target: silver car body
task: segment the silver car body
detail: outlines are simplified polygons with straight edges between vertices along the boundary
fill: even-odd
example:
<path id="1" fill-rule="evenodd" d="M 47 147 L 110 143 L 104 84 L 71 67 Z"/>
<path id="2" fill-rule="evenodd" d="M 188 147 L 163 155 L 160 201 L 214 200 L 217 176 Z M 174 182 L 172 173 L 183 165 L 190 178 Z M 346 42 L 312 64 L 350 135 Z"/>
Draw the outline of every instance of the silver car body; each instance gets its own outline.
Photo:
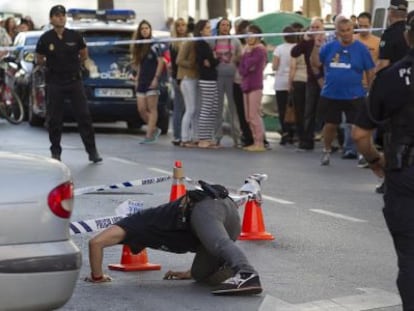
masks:
<path id="1" fill-rule="evenodd" d="M 73 208 L 73 196 L 63 201 L 61 205 L 68 213 L 68 217 L 64 218 L 55 215 L 49 207 L 48 199 L 51 191 L 62 184 L 69 185 L 71 181 L 71 176 L 68 168 L 60 162 L 39 156 L 0 152 L 0 187 L 1 191 L 0 200 L 0 292 L 1 310 L 50 310 L 62 306 L 71 296 L 78 278 L 81 264 L 81 254 L 78 248 L 70 239 L 69 230 L 70 214 Z"/>

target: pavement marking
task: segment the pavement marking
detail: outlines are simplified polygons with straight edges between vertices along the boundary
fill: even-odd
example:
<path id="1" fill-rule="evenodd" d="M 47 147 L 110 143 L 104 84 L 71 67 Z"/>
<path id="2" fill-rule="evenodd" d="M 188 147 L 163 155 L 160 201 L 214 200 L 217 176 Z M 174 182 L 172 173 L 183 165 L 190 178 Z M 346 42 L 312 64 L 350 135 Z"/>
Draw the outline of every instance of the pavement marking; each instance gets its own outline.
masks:
<path id="1" fill-rule="evenodd" d="M 289 201 L 282 199 L 269 196 L 265 195 L 262 195 L 262 198 L 268 200 L 268 201 L 272 201 L 277 203 L 290 205 L 295 204 L 295 202 Z"/>
<path id="2" fill-rule="evenodd" d="M 157 168 L 151 167 L 147 168 L 152 171 L 158 172 L 161 173 L 167 174 L 169 175 L 173 173 L 170 171 L 165 170 Z"/>
<path id="3" fill-rule="evenodd" d="M 287 302 L 270 295 L 266 295 L 258 310 L 259 311 L 328 311 L 364 311 L 382 308 L 400 306 L 401 302 L 399 295 L 374 288 L 356 288 L 363 292 L 362 294 L 347 296 L 325 300 L 321 300 L 299 304 L 291 304 Z"/>
<path id="4" fill-rule="evenodd" d="M 364 223 L 368 221 L 362 219 L 356 218 L 349 216 L 337 213 L 335 213 L 320 209 L 310 209 L 311 212 L 313 212 L 341 219 L 348 220 L 348 221 Z"/>
<path id="5" fill-rule="evenodd" d="M 132 161 L 121 158 L 115 157 L 108 157 L 107 159 L 117 162 L 125 164 L 134 165 L 138 165 L 136 166 L 140 165 L 139 163 Z"/>
<path id="6" fill-rule="evenodd" d="M 278 198 L 273 197 L 265 195 L 262 195 L 262 198 L 267 200 L 282 204 L 296 204 L 293 202 L 289 201 Z M 148 168 L 148 169 L 156 172 L 168 174 L 171 174 L 171 172 L 161 169 L 153 167 Z"/>

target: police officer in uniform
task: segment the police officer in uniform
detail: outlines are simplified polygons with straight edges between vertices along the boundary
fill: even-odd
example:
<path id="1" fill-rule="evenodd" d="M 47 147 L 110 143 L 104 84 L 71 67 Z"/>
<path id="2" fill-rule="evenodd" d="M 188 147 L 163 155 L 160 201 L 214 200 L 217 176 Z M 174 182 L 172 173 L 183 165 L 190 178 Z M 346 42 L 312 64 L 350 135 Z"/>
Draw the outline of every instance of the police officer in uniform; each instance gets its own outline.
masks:
<path id="1" fill-rule="evenodd" d="M 398 259 L 399 274 L 397 280 L 397 284 L 403 303 L 403 311 L 414 310 L 414 16 L 413 12 L 409 14 L 405 33 L 405 37 L 409 45 L 409 51 L 403 59 L 388 67 L 378 72 L 371 89 L 368 104 L 362 106 L 353 129 L 353 137 L 356 143 L 358 151 L 365 157 L 374 173 L 380 177 L 385 177 L 384 207 L 383 211 L 386 222 L 393 239 Z M 379 126 L 384 126 L 384 155 L 378 152 L 371 138 L 374 129 Z"/>
<path id="2" fill-rule="evenodd" d="M 408 49 L 407 43 L 404 37 L 405 25 L 408 3 L 406 0 L 391 0 L 388 10 L 388 19 L 389 27 L 384 32 L 381 38 L 379 49 L 379 58 L 376 70 L 378 71 L 392 64 L 401 59 L 405 56 Z M 377 129 L 376 142 L 379 146 L 383 144 L 382 140 L 383 132 L 382 126 Z M 376 187 L 375 191 L 378 193 L 384 193 L 384 183 L 382 183 Z"/>
<path id="3" fill-rule="evenodd" d="M 48 101 L 47 104 L 47 111 L 49 138 L 51 143 L 50 147 L 52 158 L 60 160 L 62 149 L 60 144 L 61 140 L 62 132 L 64 105 L 64 100 L 68 97 L 71 101 L 72 109 L 78 124 L 79 131 L 84 145 L 90 161 L 95 163 L 103 160 L 96 150 L 94 131 L 84 89 L 82 82 L 81 65 L 88 57 L 86 44 L 81 35 L 72 30 L 65 28 L 66 20 L 66 9 L 61 5 L 56 5 L 51 8 L 50 13 L 50 23 L 54 29 L 47 31 L 40 37 L 36 47 L 36 61 L 39 66 L 46 64 L 46 74 Z"/>
<path id="4" fill-rule="evenodd" d="M 382 69 L 390 65 L 403 58 L 406 54 L 408 47 L 404 36 L 405 26 L 408 4 L 407 0 L 391 0 L 388 10 L 388 15 L 389 27 L 386 29 L 381 37 L 379 52 L 379 60 L 377 70 Z"/>

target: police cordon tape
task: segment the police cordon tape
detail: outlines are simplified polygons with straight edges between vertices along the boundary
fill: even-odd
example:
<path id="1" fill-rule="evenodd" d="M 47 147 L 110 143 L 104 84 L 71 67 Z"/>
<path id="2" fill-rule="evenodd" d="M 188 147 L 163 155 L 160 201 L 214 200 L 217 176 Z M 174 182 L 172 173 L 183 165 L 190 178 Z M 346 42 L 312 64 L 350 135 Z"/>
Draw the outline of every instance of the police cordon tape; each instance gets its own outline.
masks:
<path id="1" fill-rule="evenodd" d="M 155 184 L 167 181 L 171 179 L 171 176 L 167 175 L 163 176 L 149 178 L 139 179 L 130 181 L 126 181 L 119 183 L 115 184 L 105 185 L 92 186 L 80 188 L 74 190 L 74 194 L 75 196 L 84 194 L 88 193 L 99 192 L 107 190 L 111 190 L 125 188 Z"/>
<path id="2" fill-rule="evenodd" d="M 91 42 L 87 42 L 87 46 L 96 46 L 119 45 L 143 44 L 148 43 L 165 43 L 181 41 L 195 41 L 208 40 L 226 39 L 239 38 L 257 37 L 261 38 L 268 37 L 279 37 L 297 35 L 308 35 L 319 34 L 334 33 L 335 30 L 323 31 L 283 33 L 273 33 L 249 34 L 227 35 L 214 36 L 202 37 L 164 37 L 148 39 L 132 40 L 119 40 L 107 41 Z M 30 50 L 35 50 L 36 46 L 34 45 L 18 45 L 20 46 L 6 47 L 0 47 L 0 51 L 19 51 L 23 49 Z M 361 30 L 355 29 L 355 32 L 360 32 L 383 31 L 383 28 L 373 28 L 369 29 L 365 29 Z"/>
<path id="3" fill-rule="evenodd" d="M 89 233 L 100 231 L 114 224 L 123 218 L 129 215 L 133 214 L 137 212 L 144 207 L 144 203 L 141 201 L 137 201 L 129 199 L 120 204 L 115 210 L 116 215 L 112 216 L 108 216 L 95 219 L 76 221 L 70 223 L 70 235 L 78 234 Z"/>
<path id="4" fill-rule="evenodd" d="M 103 230 L 121 220 L 121 219 L 137 212 L 144 206 L 143 203 L 144 202 L 131 200 L 126 200 L 117 208 L 123 207 L 120 214 L 93 219 L 86 220 L 74 221 L 70 223 L 69 230 L 71 235 L 89 233 L 97 232 Z M 235 202 L 239 206 L 244 205 L 248 200 L 250 196 L 248 195 L 229 195 Z"/>
<path id="5" fill-rule="evenodd" d="M 137 201 L 129 199 L 120 204 L 115 210 L 116 215 L 87 220 L 74 221 L 70 223 L 70 235 L 98 232 L 114 224 L 126 216 L 133 214 L 144 208 L 144 203 L 141 201 Z M 252 174 L 245 180 L 245 184 L 238 190 L 233 190 L 234 192 L 238 192 L 242 194 L 229 194 L 229 195 L 239 207 L 247 203 L 250 199 L 261 200 L 260 187 L 260 181 L 267 179 L 267 174 Z M 112 185 L 94 186 L 77 189 L 77 195 L 82 194 L 90 193 L 94 191 L 101 191 L 109 189 L 117 189 L 141 185 L 147 185 L 168 180 L 171 179 L 171 176 L 160 176 L 162 177 L 148 178 L 133 181 L 129 181 Z M 184 177 L 185 182 L 198 187 L 200 186 L 198 182 L 188 177 Z"/>

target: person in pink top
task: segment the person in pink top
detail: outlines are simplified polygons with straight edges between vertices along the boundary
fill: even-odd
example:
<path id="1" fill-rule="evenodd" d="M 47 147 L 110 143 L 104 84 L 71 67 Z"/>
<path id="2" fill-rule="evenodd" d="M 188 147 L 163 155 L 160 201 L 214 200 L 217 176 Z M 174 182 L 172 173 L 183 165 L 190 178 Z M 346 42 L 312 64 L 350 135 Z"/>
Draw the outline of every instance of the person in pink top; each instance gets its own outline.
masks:
<path id="1" fill-rule="evenodd" d="M 247 44 L 243 51 L 243 53 L 240 61 L 239 70 L 242 80 L 241 89 L 242 87 L 246 118 L 253 136 L 253 144 L 243 148 L 245 151 L 261 152 L 266 150 L 263 143 L 264 135 L 264 129 L 261 114 L 261 104 L 263 84 L 263 71 L 267 61 L 267 56 L 266 49 L 261 42 L 260 37 L 252 36 L 246 39 Z M 253 24 L 248 26 L 248 34 L 259 34 L 263 32 L 258 26 Z"/>

